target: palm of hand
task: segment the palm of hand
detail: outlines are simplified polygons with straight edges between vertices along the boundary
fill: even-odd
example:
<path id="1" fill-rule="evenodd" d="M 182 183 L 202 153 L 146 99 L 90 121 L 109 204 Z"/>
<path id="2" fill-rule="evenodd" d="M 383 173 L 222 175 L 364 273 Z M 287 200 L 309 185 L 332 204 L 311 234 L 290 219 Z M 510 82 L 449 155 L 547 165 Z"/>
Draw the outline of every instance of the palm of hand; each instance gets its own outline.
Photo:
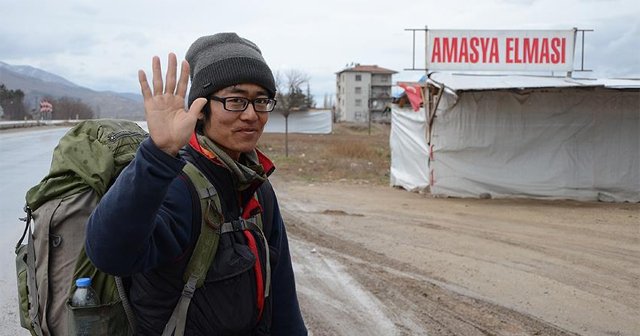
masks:
<path id="1" fill-rule="evenodd" d="M 165 84 L 162 79 L 159 57 L 154 57 L 152 62 L 153 74 L 153 93 L 150 88 L 144 71 L 139 70 L 139 80 L 144 101 L 145 113 L 151 138 L 156 146 L 166 153 L 175 156 L 182 147 L 187 144 L 194 129 L 201 110 L 206 103 L 206 99 L 200 98 L 193 102 L 189 111 L 185 110 L 185 97 L 189 74 L 189 66 L 186 60 L 182 62 L 180 77 L 176 82 L 177 63 L 175 54 L 171 53 L 169 57 L 168 67 Z"/>

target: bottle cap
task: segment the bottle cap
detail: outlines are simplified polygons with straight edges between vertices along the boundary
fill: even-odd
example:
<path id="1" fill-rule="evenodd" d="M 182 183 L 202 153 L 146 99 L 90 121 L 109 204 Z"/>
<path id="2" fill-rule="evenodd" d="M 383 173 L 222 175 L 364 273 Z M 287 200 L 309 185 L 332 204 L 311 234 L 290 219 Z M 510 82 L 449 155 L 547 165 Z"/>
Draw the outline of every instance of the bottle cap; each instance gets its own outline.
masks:
<path id="1" fill-rule="evenodd" d="M 79 287 L 87 287 L 91 286 L 91 278 L 86 277 L 84 278 L 78 278 L 76 281 L 76 286 Z"/>

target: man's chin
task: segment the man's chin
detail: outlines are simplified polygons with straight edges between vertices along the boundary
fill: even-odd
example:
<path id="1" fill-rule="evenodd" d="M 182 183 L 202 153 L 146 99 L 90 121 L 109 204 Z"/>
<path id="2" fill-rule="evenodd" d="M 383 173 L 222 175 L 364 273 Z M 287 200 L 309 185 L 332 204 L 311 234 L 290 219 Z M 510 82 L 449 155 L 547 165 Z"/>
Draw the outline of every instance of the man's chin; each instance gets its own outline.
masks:
<path id="1" fill-rule="evenodd" d="M 234 145 L 232 150 L 237 152 L 242 153 L 252 152 L 256 148 L 256 144 L 246 144 L 248 145 L 235 146 Z"/>

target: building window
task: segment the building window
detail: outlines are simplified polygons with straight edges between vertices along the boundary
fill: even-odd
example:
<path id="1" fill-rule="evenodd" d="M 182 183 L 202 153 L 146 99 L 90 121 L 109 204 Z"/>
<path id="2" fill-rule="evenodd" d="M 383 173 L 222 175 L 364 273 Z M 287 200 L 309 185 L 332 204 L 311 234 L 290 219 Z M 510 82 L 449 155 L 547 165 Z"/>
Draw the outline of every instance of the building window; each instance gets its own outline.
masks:
<path id="1" fill-rule="evenodd" d="M 361 94 L 362 92 L 362 88 L 360 87 L 355 87 L 355 94 Z"/>
<path id="2" fill-rule="evenodd" d="M 381 78 L 381 82 L 385 83 L 389 82 L 389 77 L 385 76 L 382 76 Z"/>
<path id="3" fill-rule="evenodd" d="M 359 107 L 362 106 L 362 100 L 360 99 L 355 99 L 355 106 Z"/>
<path id="4" fill-rule="evenodd" d="M 360 81 L 362 80 L 362 76 L 360 74 L 356 74 L 355 77 L 355 81 Z"/>

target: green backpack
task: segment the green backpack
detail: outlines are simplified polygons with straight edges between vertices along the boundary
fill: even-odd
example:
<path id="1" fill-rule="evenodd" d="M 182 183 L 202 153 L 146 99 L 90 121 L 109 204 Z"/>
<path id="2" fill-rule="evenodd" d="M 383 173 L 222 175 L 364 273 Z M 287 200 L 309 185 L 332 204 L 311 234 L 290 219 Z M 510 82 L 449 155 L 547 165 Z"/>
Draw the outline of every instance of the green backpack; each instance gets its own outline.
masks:
<path id="1" fill-rule="evenodd" d="M 126 280 L 99 271 L 90 261 L 84 252 L 85 225 L 93 209 L 122 170 L 134 157 L 138 147 L 148 134 L 134 122 L 122 120 L 88 120 L 78 124 L 63 136 L 54 150 L 49 174 L 26 194 L 25 218 L 26 224 L 23 234 L 16 246 L 16 265 L 21 326 L 29 330 L 32 335 L 133 335 L 135 331 L 135 319 L 126 295 Z M 186 316 L 191 297 L 196 288 L 200 287 L 216 252 L 223 219 L 219 197 L 214 187 L 194 165 L 188 163 L 183 170 L 197 190 L 203 217 L 200 235 L 184 276 L 185 289 L 165 330 L 165 335 L 183 335 Z M 100 305 L 91 307 L 72 307 L 69 303 L 75 289 L 75 278 L 90 277 L 99 298 Z M 262 220 L 259 215 L 254 221 L 262 229 Z"/>

